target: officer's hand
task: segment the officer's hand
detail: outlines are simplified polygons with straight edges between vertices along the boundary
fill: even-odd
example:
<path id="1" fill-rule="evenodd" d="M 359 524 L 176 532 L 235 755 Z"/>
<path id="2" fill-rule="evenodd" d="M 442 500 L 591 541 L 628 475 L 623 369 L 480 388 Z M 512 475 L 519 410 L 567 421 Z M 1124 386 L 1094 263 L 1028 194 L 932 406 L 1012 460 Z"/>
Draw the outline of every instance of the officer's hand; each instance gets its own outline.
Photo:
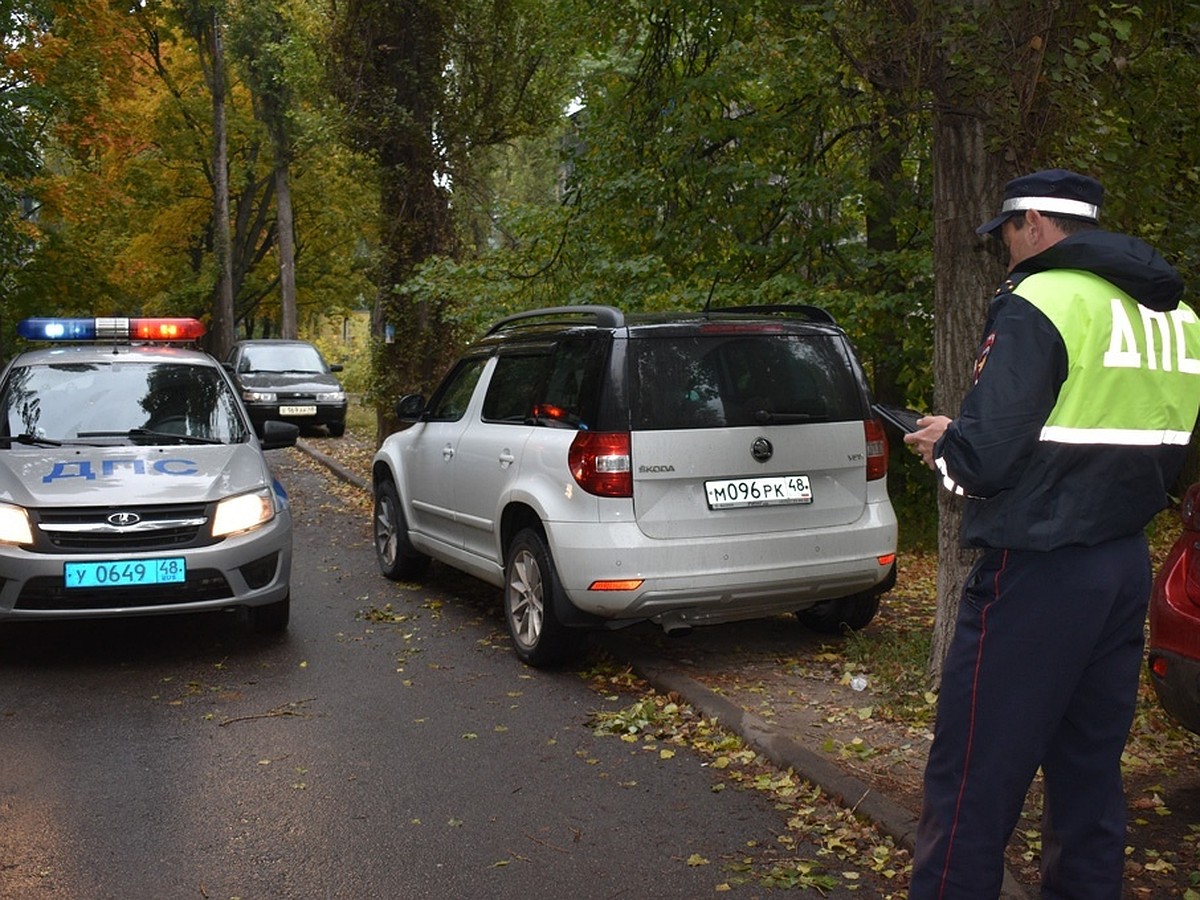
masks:
<path id="1" fill-rule="evenodd" d="M 948 417 L 937 415 L 931 415 L 920 418 L 917 423 L 920 430 L 905 435 L 903 440 L 917 452 L 928 467 L 934 470 L 933 449 L 937 441 L 944 433 L 952 420 Z"/>

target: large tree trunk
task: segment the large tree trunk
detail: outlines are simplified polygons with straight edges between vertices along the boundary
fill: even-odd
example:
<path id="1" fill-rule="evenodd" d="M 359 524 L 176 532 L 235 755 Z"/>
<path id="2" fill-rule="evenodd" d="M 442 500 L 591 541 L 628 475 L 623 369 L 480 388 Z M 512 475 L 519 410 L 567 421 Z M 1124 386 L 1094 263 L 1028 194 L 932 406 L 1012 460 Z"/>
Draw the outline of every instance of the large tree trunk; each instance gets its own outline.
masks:
<path id="1" fill-rule="evenodd" d="M 275 164 L 274 171 L 276 198 L 277 237 L 279 256 L 281 315 L 280 336 L 287 339 L 298 338 L 298 320 L 296 290 L 294 221 L 290 189 L 288 153 L 280 150 L 277 142 L 275 153 Z"/>
<path id="2" fill-rule="evenodd" d="M 234 299 L 230 226 L 229 182 L 227 157 L 226 90 L 222 24 L 218 13 L 214 8 L 210 25 L 211 70 L 209 77 L 213 110 L 214 248 L 218 271 L 218 281 L 214 301 L 211 333 L 209 337 L 209 351 L 219 359 L 224 359 L 234 341 Z"/>
<path id="3" fill-rule="evenodd" d="M 942 102 L 935 113 L 933 148 L 933 180 L 935 297 L 935 328 L 934 349 L 935 395 L 934 412 L 955 418 L 970 383 L 988 303 L 1003 273 L 993 241 L 985 241 L 975 234 L 975 228 L 993 215 L 1001 199 L 1004 180 L 1001 163 L 987 147 L 985 122 L 976 116 L 961 115 L 950 105 Z M 976 554 L 960 548 L 962 498 L 939 489 L 937 610 L 928 672 L 935 686 L 939 684 L 945 655 L 956 616 L 963 582 Z"/>

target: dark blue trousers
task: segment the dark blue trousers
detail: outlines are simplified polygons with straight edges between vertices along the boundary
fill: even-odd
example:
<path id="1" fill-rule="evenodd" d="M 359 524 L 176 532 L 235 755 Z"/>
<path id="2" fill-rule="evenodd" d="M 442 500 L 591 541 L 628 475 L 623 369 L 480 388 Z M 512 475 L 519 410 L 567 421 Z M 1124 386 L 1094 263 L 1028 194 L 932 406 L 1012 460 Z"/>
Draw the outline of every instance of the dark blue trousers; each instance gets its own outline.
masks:
<path id="1" fill-rule="evenodd" d="M 1121 900 L 1127 810 L 1119 764 L 1136 705 L 1151 573 L 1145 538 L 1140 534 L 1092 547 L 1070 547 L 1048 552 L 988 550 L 968 575 L 943 673 L 934 737 L 925 774 L 924 797 L 917 838 L 909 900 L 986 900 L 1000 895 L 1006 844 L 1019 818 L 1029 786 L 1040 766 L 1043 776 L 1042 898 L 1058 900 Z"/>

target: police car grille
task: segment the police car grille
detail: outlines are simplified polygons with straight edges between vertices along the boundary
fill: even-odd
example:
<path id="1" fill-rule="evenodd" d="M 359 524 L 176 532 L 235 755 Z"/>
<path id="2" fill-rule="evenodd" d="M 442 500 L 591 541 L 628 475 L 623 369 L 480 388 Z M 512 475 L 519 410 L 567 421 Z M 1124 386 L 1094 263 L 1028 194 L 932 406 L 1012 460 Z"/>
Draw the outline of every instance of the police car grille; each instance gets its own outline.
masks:
<path id="1" fill-rule="evenodd" d="M 85 508 L 36 510 L 35 552 L 124 552 L 172 550 L 213 544 L 204 526 L 209 518 L 205 504 L 180 505 L 110 509 Z M 109 516 L 116 512 L 137 514 L 137 526 L 119 527 L 109 522 Z"/>
<path id="2" fill-rule="evenodd" d="M 184 584 L 113 588 L 67 589 L 62 578 L 49 576 L 33 577 L 26 583 L 15 605 L 15 609 L 44 611 L 53 610 L 99 610 L 181 604 L 231 598 L 234 593 L 219 570 L 202 569 L 188 572 Z"/>

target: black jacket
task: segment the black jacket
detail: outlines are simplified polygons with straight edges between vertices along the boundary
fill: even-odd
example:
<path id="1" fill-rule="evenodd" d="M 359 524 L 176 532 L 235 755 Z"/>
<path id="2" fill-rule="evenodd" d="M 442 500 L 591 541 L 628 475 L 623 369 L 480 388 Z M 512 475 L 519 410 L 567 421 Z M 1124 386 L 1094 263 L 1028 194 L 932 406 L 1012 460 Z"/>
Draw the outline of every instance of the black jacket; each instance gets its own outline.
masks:
<path id="1" fill-rule="evenodd" d="M 948 482 L 967 496 L 962 533 L 963 546 L 1047 551 L 1067 545 L 1092 545 L 1138 532 L 1167 504 L 1167 494 L 1185 460 L 1186 445 L 1137 446 L 1058 443 L 1042 440 L 1042 430 L 1068 375 L 1067 351 L 1058 327 L 1039 309 L 1019 294 L 1022 279 L 1049 269 L 1083 270 L 1100 276 L 1152 310 L 1167 311 L 1177 308 L 1183 287 L 1181 278 L 1150 246 L 1133 237 L 1089 229 L 1073 234 L 1016 267 L 990 304 L 973 387 L 965 397 L 959 414 L 935 448 L 935 460 Z"/>

